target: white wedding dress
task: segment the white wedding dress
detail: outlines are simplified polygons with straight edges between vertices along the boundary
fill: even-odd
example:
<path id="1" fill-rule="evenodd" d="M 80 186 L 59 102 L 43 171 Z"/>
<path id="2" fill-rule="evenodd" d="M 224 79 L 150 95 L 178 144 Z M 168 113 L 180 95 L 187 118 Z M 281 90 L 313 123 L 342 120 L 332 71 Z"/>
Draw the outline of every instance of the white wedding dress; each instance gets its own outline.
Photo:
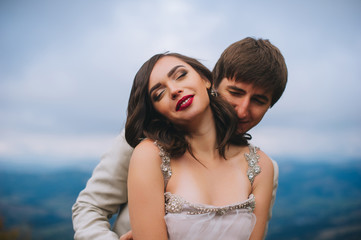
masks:
<path id="1" fill-rule="evenodd" d="M 253 211 L 255 207 L 255 198 L 252 193 L 247 200 L 226 206 L 218 207 L 209 205 L 192 203 L 184 199 L 180 196 L 169 192 L 165 192 L 165 221 L 167 226 L 168 238 L 171 240 L 221 240 L 233 240 L 231 239 L 244 240 L 249 239 L 256 222 L 256 217 Z M 261 170 L 257 163 L 259 156 L 257 153 L 258 148 L 251 145 L 249 145 L 250 153 L 244 154 L 249 166 L 247 173 L 249 180 L 253 183 L 254 178 Z M 172 174 L 169 156 L 158 143 L 154 143 L 159 147 L 162 160 L 161 168 L 166 186 Z"/>

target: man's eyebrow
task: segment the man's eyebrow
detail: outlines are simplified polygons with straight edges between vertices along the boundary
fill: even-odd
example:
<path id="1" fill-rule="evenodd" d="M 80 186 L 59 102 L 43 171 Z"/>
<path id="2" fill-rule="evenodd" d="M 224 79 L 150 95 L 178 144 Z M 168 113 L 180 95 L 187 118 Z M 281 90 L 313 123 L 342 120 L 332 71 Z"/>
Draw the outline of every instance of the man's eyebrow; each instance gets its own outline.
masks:
<path id="1" fill-rule="evenodd" d="M 183 65 L 178 65 L 174 67 L 168 72 L 167 77 L 171 77 L 179 67 L 186 67 Z"/>
<path id="2" fill-rule="evenodd" d="M 156 84 L 150 89 L 149 94 L 151 97 L 152 92 L 161 86 L 161 85 L 162 84 L 158 83 Z"/>
<path id="3" fill-rule="evenodd" d="M 243 89 L 233 85 L 228 85 L 228 89 L 236 91 L 245 92 Z"/>

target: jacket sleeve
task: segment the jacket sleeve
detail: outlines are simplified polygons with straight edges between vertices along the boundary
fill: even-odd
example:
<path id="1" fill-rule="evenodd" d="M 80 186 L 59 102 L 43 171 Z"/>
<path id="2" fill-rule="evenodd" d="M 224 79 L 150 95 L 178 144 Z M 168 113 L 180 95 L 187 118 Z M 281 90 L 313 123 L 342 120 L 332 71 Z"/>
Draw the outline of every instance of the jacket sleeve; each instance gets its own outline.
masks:
<path id="1" fill-rule="evenodd" d="M 272 159 L 271 158 L 273 165 L 274 169 L 274 173 L 273 186 L 272 197 L 269 210 L 268 217 L 268 221 L 266 225 L 265 233 L 264 234 L 264 238 L 262 239 L 265 239 L 266 235 L 267 235 L 269 222 L 272 217 L 272 210 L 275 202 L 278 185 L 279 172 L 279 168 L 277 162 Z"/>
<path id="2" fill-rule="evenodd" d="M 92 176 L 88 181 L 84 190 L 81 191 L 75 203 L 72 208 L 72 214 L 73 226 L 75 233 L 74 240 L 91 239 L 95 240 L 102 239 L 119 239 L 118 234 L 110 230 L 110 225 L 109 220 L 113 214 L 117 213 L 121 205 L 127 202 L 127 179 L 129 162 L 133 149 L 127 143 L 125 139 L 123 130 L 121 134 L 117 136 L 114 144 L 110 150 L 103 155 L 101 160 L 94 170 Z"/>
<path id="3" fill-rule="evenodd" d="M 272 215 L 272 210 L 275 202 L 276 196 L 278 185 L 279 172 L 279 168 L 277 162 L 273 160 L 272 161 L 274 168 L 274 174 L 273 187 L 272 198 L 270 207 L 269 212 L 269 220 L 271 219 Z"/>

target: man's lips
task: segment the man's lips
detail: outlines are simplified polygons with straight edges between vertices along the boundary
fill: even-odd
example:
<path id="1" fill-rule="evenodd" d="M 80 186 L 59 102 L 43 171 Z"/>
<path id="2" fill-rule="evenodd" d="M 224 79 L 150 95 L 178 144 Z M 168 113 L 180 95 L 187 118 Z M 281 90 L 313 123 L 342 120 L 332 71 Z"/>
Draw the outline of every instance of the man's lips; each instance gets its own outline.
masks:
<path id="1" fill-rule="evenodd" d="M 180 111 L 183 110 L 192 104 L 193 99 L 194 95 L 189 95 L 182 97 L 177 103 L 176 107 L 176 111 Z"/>
<path id="2" fill-rule="evenodd" d="M 238 127 L 239 126 L 245 125 L 249 123 L 249 121 L 239 121 L 238 123 Z"/>
<path id="3" fill-rule="evenodd" d="M 244 125 L 249 123 L 249 121 L 238 121 L 238 125 L 241 126 L 239 125 Z"/>
<path id="4" fill-rule="evenodd" d="M 245 124 L 249 122 L 249 120 L 241 120 L 243 121 L 238 121 L 238 124 Z"/>

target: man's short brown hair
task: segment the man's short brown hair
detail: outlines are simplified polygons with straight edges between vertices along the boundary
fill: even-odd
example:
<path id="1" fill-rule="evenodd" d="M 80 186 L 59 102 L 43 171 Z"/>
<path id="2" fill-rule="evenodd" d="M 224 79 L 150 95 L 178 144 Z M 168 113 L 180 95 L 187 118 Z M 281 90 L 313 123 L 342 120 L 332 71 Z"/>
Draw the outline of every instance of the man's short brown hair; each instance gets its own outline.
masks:
<path id="1" fill-rule="evenodd" d="M 269 40 L 247 37 L 230 45 L 227 49 L 225 49 L 215 66 L 213 70 L 214 87 L 217 89 L 219 85 L 224 78 L 238 82 L 253 83 L 256 87 L 260 87 L 272 93 L 271 106 L 272 106 L 279 100 L 285 89 L 287 81 L 287 69 L 284 58 L 278 48 L 271 44 Z"/>

